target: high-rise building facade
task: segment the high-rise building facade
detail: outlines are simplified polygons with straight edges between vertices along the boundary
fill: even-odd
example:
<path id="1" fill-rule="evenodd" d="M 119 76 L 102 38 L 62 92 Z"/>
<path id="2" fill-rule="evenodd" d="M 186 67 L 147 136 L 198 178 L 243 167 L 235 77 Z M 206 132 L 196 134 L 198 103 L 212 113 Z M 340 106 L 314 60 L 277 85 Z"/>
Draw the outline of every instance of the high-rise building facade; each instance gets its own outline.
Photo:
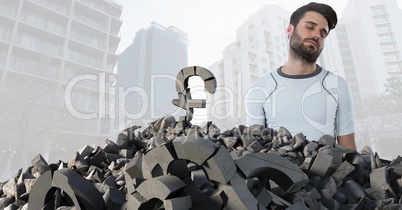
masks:
<path id="1" fill-rule="evenodd" d="M 386 80 L 389 76 L 397 74 L 402 74 L 402 61 L 401 57 L 402 41 L 402 28 L 399 23 L 402 18 L 402 11 L 395 0 L 370 0 L 364 1 L 350 0 L 346 6 L 340 20 L 340 26 L 337 30 L 339 43 L 342 53 L 342 59 L 345 70 L 348 74 L 347 82 L 355 84 L 358 80 L 358 85 L 351 87 L 353 92 L 360 92 L 361 97 L 365 97 L 384 93 Z"/>
<path id="2" fill-rule="evenodd" d="M 355 118 L 357 143 L 370 146 L 385 158 L 393 157 L 400 154 L 402 148 L 399 143 L 402 134 L 400 116 L 397 111 L 391 109 L 391 104 L 379 103 L 382 101 L 373 101 L 372 98 L 382 95 L 386 92 L 386 88 L 387 78 L 396 77 L 402 78 L 402 61 L 401 57 L 402 43 L 402 28 L 400 24 L 402 17 L 402 12 L 396 0 L 370 0 L 364 1 L 350 0 L 344 10 L 339 25 L 336 30 L 346 79 L 350 86 L 353 96 L 355 104 Z M 380 97 L 375 100 L 383 100 Z"/>
<path id="3" fill-rule="evenodd" d="M 285 62 L 287 58 L 287 49 L 288 45 L 286 31 L 289 21 L 290 13 L 281 7 L 274 5 L 266 5 L 259 10 L 245 21 L 236 31 L 236 41 L 227 46 L 223 52 L 223 58 L 209 67 L 216 77 L 218 86 L 217 91 L 212 97 L 215 102 L 210 107 L 210 118 L 221 127 L 230 127 L 239 124 L 245 124 L 246 120 L 246 114 L 244 108 L 244 98 L 252 82 L 264 74 L 271 72 Z"/>
<path id="4" fill-rule="evenodd" d="M 2 149 L 0 156 L 0 161 L 2 172 L 15 169 L 15 167 L 28 165 L 35 155 L 40 154 L 52 161 L 70 158 L 76 149 L 85 145 L 99 143 L 110 136 L 111 131 L 109 111 L 110 107 L 109 101 L 115 97 L 111 87 L 115 75 L 114 68 L 118 58 L 116 51 L 120 41 L 119 33 L 122 22 L 120 18 L 122 11 L 121 4 L 112 0 L 62 0 L 58 1 L 48 0 L 0 0 L 0 91 L 2 102 L 0 106 L 1 113 L 0 122 Z"/>
<path id="5" fill-rule="evenodd" d="M 176 117 L 179 113 L 182 113 L 182 109 L 177 107 L 172 104 L 172 100 L 178 97 L 176 90 L 176 77 L 180 70 L 187 67 L 187 34 L 181 31 L 173 26 L 165 27 L 157 23 L 153 22 L 149 28 L 142 29 L 137 32 L 132 44 L 129 46 L 120 54 L 117 67 L 117 78 L 116 87 L 119 91 L 118 97 L 119 103 L 118 112 L 120 116 L 116 116 L 116 121 L 117 125 L 120 129 L 126 127 L 131 123 L 146 126 L 149 122 L 170 114 Z"/>

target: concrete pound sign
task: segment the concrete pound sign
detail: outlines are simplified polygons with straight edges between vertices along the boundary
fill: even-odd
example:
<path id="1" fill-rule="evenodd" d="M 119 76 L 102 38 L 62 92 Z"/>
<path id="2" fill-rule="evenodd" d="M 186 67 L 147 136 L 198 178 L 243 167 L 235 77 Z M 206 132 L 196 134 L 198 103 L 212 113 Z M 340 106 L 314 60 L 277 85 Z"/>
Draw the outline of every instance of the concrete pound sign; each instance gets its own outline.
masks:
<path id="1" fill-rule="evenodd" d="M 175 106 L 177 106 L 186 110 L 186 116 L 181 116 L 179 121 L 181 126 L 184 128 L 188 127 L 190 124 L 188 123 L 192 120 L 193 114 L 193 108 L 206 108 L 206 100 L 200 99 L 192 99 L 190 90 L 189 85 L 189 78 L 193 76 L 200 76 L 204 83 L 205 91 L 211 94 L 215 93 L 217 86 L 216 80 L 214 76 L 210 71 L 205 68 L 198 66 L 191 66 L 183 69 L 177 74 L 176 81 L 176 90 L 178 93 L 178 99 L 173 99 L 172 102 Z"/>

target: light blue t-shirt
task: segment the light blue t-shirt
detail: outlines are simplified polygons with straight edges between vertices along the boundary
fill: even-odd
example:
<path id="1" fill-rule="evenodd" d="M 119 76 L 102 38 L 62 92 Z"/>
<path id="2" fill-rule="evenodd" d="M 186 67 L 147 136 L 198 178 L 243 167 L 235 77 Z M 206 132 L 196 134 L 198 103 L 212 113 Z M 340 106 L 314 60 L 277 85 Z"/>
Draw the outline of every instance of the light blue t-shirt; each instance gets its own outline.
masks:
<path id="1" fill-rule="evenodd" d="M 317 70 L 313 73 L 308 75 L 286 75 L 279 69 L 256 80 L 249 91 L 246 101 L 247 125 L 265 125 L 270 128 L 277 129 L 282 126 L 289 130 L 292 135 L 302 132 L 308 140 L 318 140 L 322 135 L 327 134 L 335 136 L 340 136 L 353 133 L 355 129 L 354 125 L 352 99 L 349 87 L 344 79 L 318 66 Z"/>

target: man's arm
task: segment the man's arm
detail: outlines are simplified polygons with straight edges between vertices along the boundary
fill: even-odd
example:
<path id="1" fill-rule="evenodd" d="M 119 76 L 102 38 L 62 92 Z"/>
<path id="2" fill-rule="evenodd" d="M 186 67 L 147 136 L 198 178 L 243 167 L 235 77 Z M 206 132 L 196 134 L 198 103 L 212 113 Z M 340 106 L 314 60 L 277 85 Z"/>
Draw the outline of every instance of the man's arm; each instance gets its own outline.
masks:
<path id="1" fill-rule="evenodd" d="M 339 100 L 338 124 L 337 130 L 338 132 L 337 138 L 338 144 L 355 151 L 357 151 L 355 140 L 355 131 L 353 111 L 353 100 L 350 89 L 345 79 L 339 77 L 338 81 L 339 91 L 340 91 L 338 100 Z"/>
<path id="2" fill-rule="evenodd" d="M 357 151 L 355 140 L 355 133 L 351 133 L 351 134 L 340 136 L 337 137 L 338 144 L 345 147 L 355 151 Z"/>
<path id="3" fill-rule="evenodd" d="M 268 96 L 267 92 L 263 87 L 255 86 L 253 85 L 247 92 L 246 96 L 245 97 L 245 102 L 244 104 L 247 117 L 247 121 L 246 124 L 247 126 L 256 125 L 265 125 L 266 121 L 266 118 L 263 106 Z"/>

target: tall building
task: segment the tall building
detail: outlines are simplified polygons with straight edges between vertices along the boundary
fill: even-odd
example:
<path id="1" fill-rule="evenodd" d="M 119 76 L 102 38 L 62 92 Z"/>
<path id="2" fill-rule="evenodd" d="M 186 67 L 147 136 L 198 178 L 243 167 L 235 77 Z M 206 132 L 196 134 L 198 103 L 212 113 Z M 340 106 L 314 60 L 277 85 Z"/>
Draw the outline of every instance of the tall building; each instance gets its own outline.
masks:
<path id="1" fill-rule="evenodd" d="M 116 88 L 118 92 L 119 107 L 118 108 L 118 116 L 116 116 L 116 123 L 120 130 L 126 127 L 131 123 L 137 124 L 143 126 L 147 126 L 149 122 L 170 114 L 176 117 L 180 113 L 182 113 L 182 109 L 177 107 L 172 104 L 172 100 L 178 97 L 175 86 L 176 78 L 179 71 L 187 66 L 187 34 L 172 26 L 168 27 L 161 26 L 160 24 L 153 22 L 149 28 L 142 29 L 137 32 L 132 44 L 128 47 L 120 54 L 117 66 L 117 77 Z"/>
<path id="2" fill-rule="evenodd" d="M 2 148 L 0 152 L 1 176 L 8 172 L 15 173 L 15 168 L 27 166 L 36 154 L 41 154 L 50 161 L 69 159 L 77 149 L 86 145 L 101 144 L 103 140 L 109 137 L 111 131 L 109 111 L 110 107 L 109 101 L 115 97 L 111 87 L 114 77 L 114 68 L 118 58 L 116 51 L 120 41 L 119 32 L 122 22 L 120 18 L 122 11 L 122 5 L 112 0 L 63 0 L 59 1 L 45 0 L 0 0 L 0 96 L 2 100 L 0 107 L 1 114 L 0 124 Z"/>
<path id="3" fill-rule="evenodd" d="M 290 13 L 281 7 L 274 5 L 265 5 L 245 21 L 236 31 L 236 40 L 225 48 L 222 59 L 209 67 L 216 77 L 218 86 L 217 91 L 212 97 L 218 102 L 211 106 L 210 117 L 213 121 L 221 127 L 231 127 L 237 124 L 245 124 L 246 120 L 246 114 L 244 108 L 244 99 L 247 92 L 253 81 L 263 75 L 272 71 L 287 60 L 287 49 L 288 45 L 287 40 L 286 31 L 289 21 Z"/>
<path id="4" fill-rule="evenodd" d="M 218 125 L 231 128 L 237 124 L 245 124 L 247 116 L 244 107 L 244 103 L 251 85 L 256 79 L 275 70 L 281 66 L 287 61 L 288 45 L 287 29 L 291 13 L 283 8 L 276 5 L 265 5 L 254 14 L 244 21 L 244 23 L 236 30 L 236 41 L 227 46 L 224 51 L 222 60 L 213 64 L 209 68 L 214 74 L 217 79 L 218 86 L 217 91 L 212 97 L 214 101 L 210 108 L 210 118 Z M 343 73 L 336 36 L 331 32 L 326 41 L 326 45 L 323 52 L 318 61 L 320 65 L 329 70 L 338 73 L 342 76 Z"/>
<path id="5" fill-rule="evenodd" d="M 384 85 L 388 77 L 395 74 L 402 75 L 402 62 L 401 58 L 402 40 L 402 28 L 399 23 L 402 18 L 402 11 L 395 0 L 370 0 L 364 1 L 350 0 L 346 6 L 340 20 L 340 26 L 337 30 L 339 43 L 342 53 L 342 59 L 345 69 L 348 73 L 348 82 L 355 83 L 358 81 L 358 86 L 352 86 L 354 92 L 360 92 L 361 96 L 365 97 L 384 93 L 385 89 Z"/>
<path id="6" fill-rule="evenodd" d="M 387 79 L 393 76 L 402 77 L 402 61 L 401 57 L 402 49 L 402 28 L 399 23 L 402 18 L 402 11 L 399 7 L 396 0 L 370 0 L 364 1 L 350 0 L 344 10 L 339 25 L 336 30 L 346 79 L 350 85 L 354 99 L 355 107 L 357 143 L 361 142 L 372 147 L 384 157 L 394 157 L 399 154 L 402 148 L 399 143 L 400 137 L 402 134 L 400 117 L 394 113 L 389 113 L 389 107 L 385 108 L 385 113 L 382 113 L 378 108 L 384 110 L 384 107 L 380 107 L 376 106 L 375 102 L 367 102 L 368 97 L 377 96 L 383 94 L 386 89 L 384 85 L 387 83 Z"/>

